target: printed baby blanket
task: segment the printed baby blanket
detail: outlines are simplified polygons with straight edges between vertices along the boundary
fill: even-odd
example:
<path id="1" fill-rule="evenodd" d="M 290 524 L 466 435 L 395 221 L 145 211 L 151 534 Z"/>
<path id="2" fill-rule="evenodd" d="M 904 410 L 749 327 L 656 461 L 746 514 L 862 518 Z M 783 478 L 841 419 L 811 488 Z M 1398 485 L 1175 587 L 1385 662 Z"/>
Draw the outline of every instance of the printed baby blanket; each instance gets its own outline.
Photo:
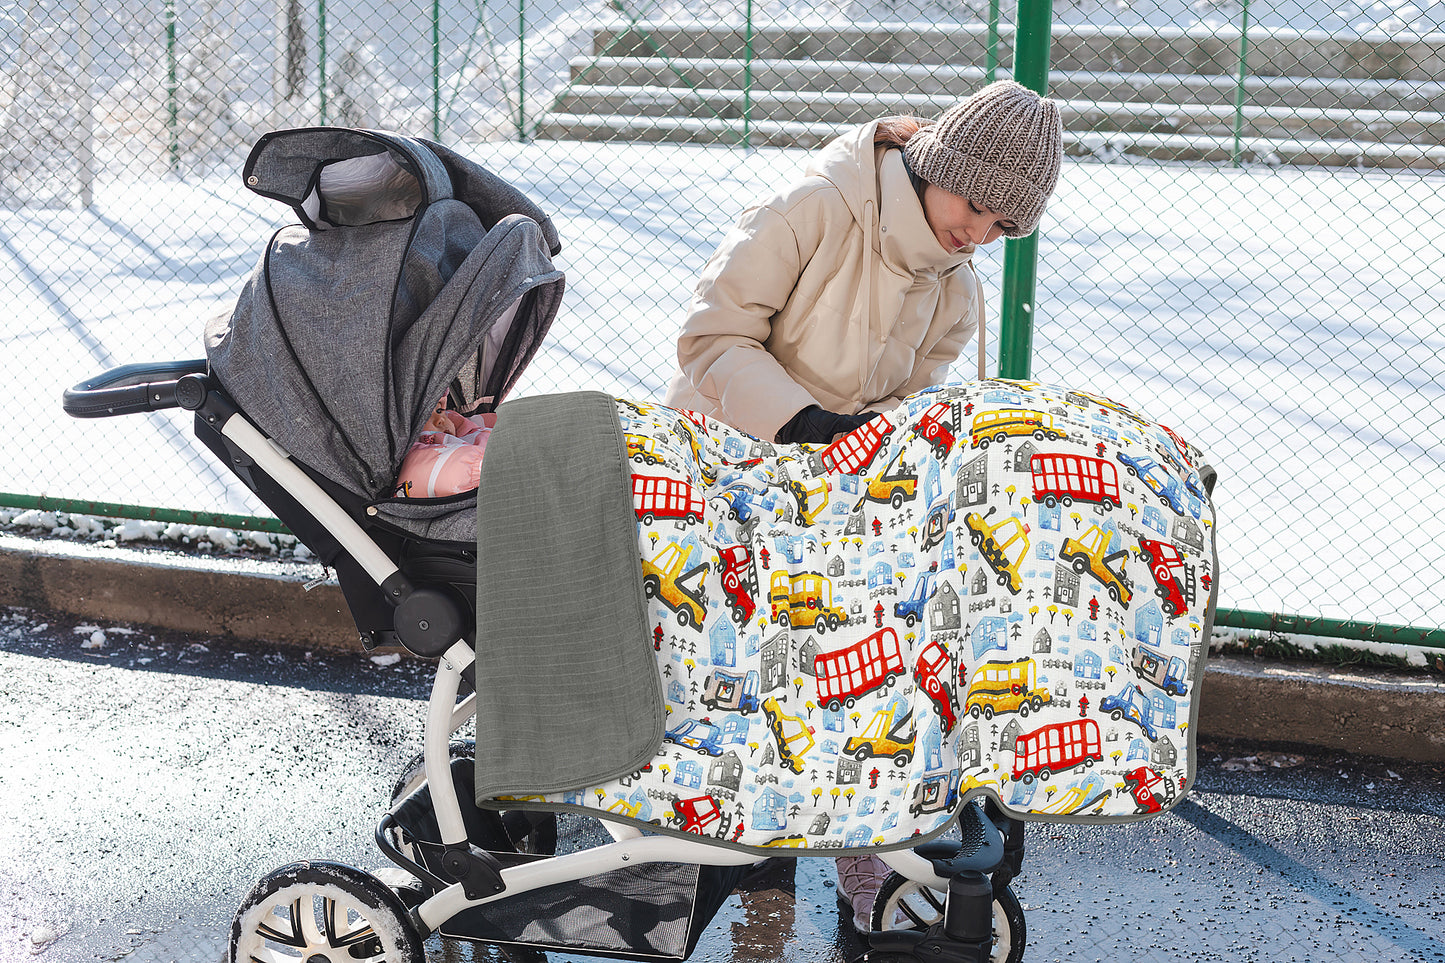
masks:
<path id="1" fill-rule="evenodd" d="M 903 846 L 943 830 L 961 803 L 986 791 L 1020 819 L 1125 822 L 1162 812 L 1180 799 L 1194 777 L 1194 728 L 1218 567 L 1214 548 L 1213 475 L 1200 452 L 1170 429 L 1102 396 L 1029 382 L 990 379 L 922 392 L 830 445 L 773 445 L 692 412 L 624 401 L 616 404 L 630 467 L 643 591 L 666 715 L 663 747 L 645 767 L 598 786 L 537 796 L 501 797 L 496 804 L 574 807 L 745 847 L 826 849 Z"/>

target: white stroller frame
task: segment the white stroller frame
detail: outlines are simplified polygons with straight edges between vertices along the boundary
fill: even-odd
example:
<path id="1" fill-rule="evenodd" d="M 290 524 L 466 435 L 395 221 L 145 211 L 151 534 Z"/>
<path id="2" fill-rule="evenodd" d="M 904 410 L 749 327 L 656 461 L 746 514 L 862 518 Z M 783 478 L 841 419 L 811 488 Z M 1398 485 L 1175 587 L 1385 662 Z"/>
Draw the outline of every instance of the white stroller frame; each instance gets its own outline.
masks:
<path id="1" fill-rule="evenodd" d="M 122 366 L 65 391 L 64 409 L 75 417 L 102 417 L 180 407 L 196 413 L 198 430 L 207 425 L 237 451 L 276 483 L 329 532 L 396 608 L 396 636 L 412 654 L 439 660 L 425 718 L 423 768 L 444 850 L 443 863 L 451 879 L 441 879 L 396 851 L 386 839 L 387 818 L 376 830 L 379 845 L 395 863 L 442 886 L 409 906 L 373 877 L 337 863 L 294 864 L 261 881 L 238 913 L 231 932 L 233 955 L 243 931 L 243 917 L 258 906 L 258 892 L 282 906 L 296 894 L 287 884 L 305 883 L 320 891 L 314 871 L 328 870 L 332 895 L 338 885 L 360 913 L 404 913 L 405 934 L 371 920 L 386 961 L 421 963 L 420 941 L 463 911 L 540 889 L 647 863 L 681 863 L 732 868 L 757 862 L 757 853 L 666 835 L 647 834 L 638 824 L 599 819 L 613 840 L 593 848 L 505 867 L 468 838 L 451 765 L 450 738 L 472 717 L 475 692 L 457 700 L 475 653 L 456 630 L 463 620 L 448 596 L 424 586 L 413 588 L 399 566 L 351 515 L 273 440 L 261 432 L 208 374 L 205 360 Z M 964 963 L 1021 959 L 1024 939 L 1022 910 L 1008 887 L 1022 859 L 1022 823 L 971 802 L 959 809 L 959 823 L 970 843 L 935 841 L 914 849 L 894 849 L 876 854 L 905 880 L 948 896 L 932 918 L 871 935 L 872 949 L 895 958 Z M 894 913 L 880 903 L 874 910 L 875 928 Z M 1000 946 L 994 947 L 995 931 L 1002 928 Z"/>

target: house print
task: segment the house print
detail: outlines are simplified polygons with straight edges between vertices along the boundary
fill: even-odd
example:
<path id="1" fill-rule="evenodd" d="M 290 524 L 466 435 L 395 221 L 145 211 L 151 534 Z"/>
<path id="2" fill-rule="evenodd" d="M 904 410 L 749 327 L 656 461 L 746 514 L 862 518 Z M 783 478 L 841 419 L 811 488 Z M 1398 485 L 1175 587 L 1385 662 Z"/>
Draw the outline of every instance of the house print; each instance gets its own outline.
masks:
<path id="1" fill-rule="evenodd" d="M 1204 533 L 1202 527 L 1195 519 L 1184 516 L 1175 519 L 1172 526 L 1171 537 L 1175 542 L 1197 554 L 1203 553 L 1204 547 Z"/>
<path id="2" fill-rule="evenodd" d="M 928 717 L 928 727 L 920 743 L 919 749 L 925 761 L 925 767 L 927 771 L 935 771 L 943 769 L 942 737 L 941 726 L 936 715 L 932 714 Z"/>
<path id="3" fill-rule="evenodd" d="M 771 788 L 766 788 L 758 799 L 753 808 L 752 819 L 754 829 L 766 831 L 780 831 L 786 827 L 787 804 L 786 797 Z"/>
<path id="4" fill-rule="evenodd" d="M 1176 726 L 1177 702 L 1161 691 L 1155 690 L 1148 695 L 1151 709 L 1151 720 L 1155 726 L 1161 729 L 1172 729 Z"/>
<path id="5" fill-rule="evenodd" d="M 677 761 L 673 780 L 676 784 L 693 789 L 697 789 L 701 787 L 703 776 L 703 766 L 697 760 L 689 759 L 685 759 Z"/>
<path id="6" fill-rule="evenodd" d="M 1076 609 L 1079 605 L 1081 578 L 1070 566 L 1059 564 L 1055 566 L 1054 591 L 1054 601 L 1060 605 Z"/>
<path id="7" fill-rule="evenodd" d="M 740 787 L 744 767 L 736 752 L 730 751 L 713 761 L 708 771 L 707 779 L 709 786 L 721 788 L 736 792 Z"/>
<path id="8" fill-rule="evenodd" d="M 1063 507 L 1061 502 L 1051 507 L 1044 503 L 1036 503 L 1039 525 L 1042 530 L 1060 531 Z"/>
<path id="9" fill-rule="evenodd" d="M 862 766 L 857 760 L 844 756 L 839 756 L 835 779 L 837 785 L 856 785 L 860 783 L 862 778 Z"/>
<path id="10" fill-rule="evenodd" d="M 941 579 L 934 594 L 927 604 L 928 625 L 935 631 L 957 631 L 962 625 L 962 610 L 961 601 L 951 581 Z"/>
<path id="11" fill-rule="evenodd" d="M 955 507 L 959 508 L 983 505 L 987 499 L 987 455 L 982 452 L 960 468 L 956 483 Z"/>
<path id="12" fill-rule="evenodd" d="M 754 458 L 771 458 L 775 456 L 776 450 L 773 445 L 763 441 L 755 439 L 749 447 L 747 456 L 749 459 Z"/>
<path id="13" fill-rule="evenodd" d="M 1013 471 L 1028 475 L 1032 474 L 1031 458 L 1039 451 L 1031 441 L 1025 441 L 1018 447 L 1013 460 Z"/>
<path id="14" fill-rule="evenodd" d="M 889 591 L 897 592 L 892 565 L 886 561 L 880 561 L 870 569 L 868 577 L 868 587 L 870 595 L 885 593 Z"/>
<path id="15" fill-rule="evenodd" d="M 1091 650 L 1084 650 L 1076 655 L 1074 659 L 1074 674 L 1076 678 L 1096 680 L 1100 678 L 1102 671 L 1102 657 L 1098 652 Z"/>
<path id="16" fill-rule="evenodd" d="M 1018 740 L 1023 734 L 1023 727 L 1017 718 L 1011 718 L 1001 731 L 999 738 L 998 748 L 1003 751 L 1014 751 Z"/>
<path id="17" fill-rule="evenodd" d="M 1162 735 L 1154 745 L 1150 761 L 1156 766 L 1173 767 L 1178 766 L 1178 749 L 1167 735 Z"/>
<path id="18" fill-rule="evenodd" d="M 1133 636 L 1141 642 L 1157 647 L 1162 643 L 1162 637 L 1164 622 L 1162 611 L 1152 600 L 1150 604 L 1139 609 L 1136 614 Z"/>
<path id="19" fill-rule="evenodd" d="M 1052 650 L 1052 637 L 1046 628 L 1041 628 L 1034 636 L 1032 647 L 1033 654 L 1049 654 Z"/>
<path id="20" fill-rule="evenodd" d="M 711 665 L 723 667 L 731 667 L 736 665 L 736 655 L 737 633 L 731 619 L 717 619 L 709 632 L 709 646 Z"/>
<path id="21" fill-rule="evenodd" d="M 766 693 L 786 685 L 788 672 L 787 662 L 789 650 L 787 632 L 778 632 L 764 642 L 761 654 L 760 670 L 761 674 L 761 691 Z"/>
<path id="22" fill-rule="evenodd" d="M 799 672 L 804 675 L 816 678 L 815 659 L 823 651 L 815 636 L 810 634 L 799 650 Z"/>
<path id="23" fill-rule="evenodd" d="M 719 726 L 720 732 L 719 742 L 723 745 L 746 744 L 750 725 L 749 721 L 744 717 L 735 713 L 730 713 L 723 718 Z"/>
<path id="24" fill-rule="evenodd" d="M 959 760 L 959 766 L 963 769 L 970 769 L 982 765 L 981 752 L 981 747 L 979 739 L 979 724 L 975 722 L 966 726 L 962 731 L 955 747 Z"/>

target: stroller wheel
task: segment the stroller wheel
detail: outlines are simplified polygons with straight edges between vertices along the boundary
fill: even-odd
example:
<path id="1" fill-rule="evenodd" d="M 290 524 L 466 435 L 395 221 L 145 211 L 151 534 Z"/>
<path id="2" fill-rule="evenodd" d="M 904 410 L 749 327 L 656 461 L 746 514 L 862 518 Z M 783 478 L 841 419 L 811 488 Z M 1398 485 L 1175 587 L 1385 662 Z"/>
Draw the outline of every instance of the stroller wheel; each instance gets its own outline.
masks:
<path id="1" fill-rule="evenodd" d="M 426 963 L 422 942 L 404 905 L 392 891 L 369 874 L 338 862 L 310 861 L 284 865 L 259 881 L 244 899 L 232 923 L 229 963 L 335 960 L 367 960 L 373 963 Z"/>
<path id="2" fill-rule="evenodd" d="M 404 766 L 393 785 L 390 800 L 392 805 L 418 788 L 425 782 L 424 754 L 418 753 Z M 449 758 L 453 760 L 460 759 L 472 760 L 475 756 L 475 741 L 468 739 L 454 739 L 449 742 Z"/>
<path id="3" fill-rule="evenodd" d="M 871 926 L 874 931 L 909 929 L 924 929 L 942 920 L 946 894 L 925 886 L 895 872 L 889 874 L 881 886 L 874 903 Z M 995 894 L 993 902 L 993 945 L 990 963 L 1020 963 L 1023 957 L 1026 935 L 1023 908 L 1010 887 L 1006 886 Z"/>

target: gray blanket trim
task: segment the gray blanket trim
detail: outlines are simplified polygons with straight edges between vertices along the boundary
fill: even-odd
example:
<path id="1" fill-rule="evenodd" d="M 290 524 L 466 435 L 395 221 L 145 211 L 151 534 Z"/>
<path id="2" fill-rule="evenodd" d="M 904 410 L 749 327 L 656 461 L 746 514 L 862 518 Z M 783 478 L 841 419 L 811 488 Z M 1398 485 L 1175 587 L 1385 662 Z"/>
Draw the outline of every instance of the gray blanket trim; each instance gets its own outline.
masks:
<path id="1" fill-rule="evenodd" d="M 501 405 L 481 469 L 477 508 L 476 798 L 560 792 L 591 787 L 643 768 L 661 748 L 664 729 L 663 694 L 647 620 L 630 473 L 614 399 L 598 391 L 520 398 Z"/>

